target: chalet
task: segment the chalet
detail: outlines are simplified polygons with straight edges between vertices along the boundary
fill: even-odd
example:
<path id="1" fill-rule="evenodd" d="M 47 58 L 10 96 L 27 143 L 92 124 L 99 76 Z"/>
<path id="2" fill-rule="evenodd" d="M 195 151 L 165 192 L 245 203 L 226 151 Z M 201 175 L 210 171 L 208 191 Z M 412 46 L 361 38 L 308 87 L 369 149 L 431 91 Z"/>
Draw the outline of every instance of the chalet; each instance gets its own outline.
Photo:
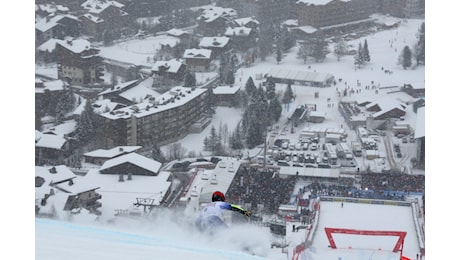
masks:
<path id="1" fill-rule="evenodd" d="M 233 48 L 241 50 L 246 50 L 252 48 L 256 45 L 256 31 L 250 28 L 246 27 L 232 27 L 234 28 L 228 27 L 230 28 L 227 28 L 224 35 L 230 38 L 231 38 Z"/>
<path id="2" fill-rule="evenodd" d="M 211 50 L 211 58 L 214 59 L 218 58 L 219 56 L 220 55 L 230 50 L 231 46 L 230 42 L 230 38 L 228 37 L 222 36 L 224 37 L 203 37 L 199 43 L 199 47 L 203 49 L 206 49 Z"/>
<path id="3" fill-rule="evenodd" d="M 183 58 L 184 58 L 189 70 L 192 71 L 196 71 L 194 72 L 201 71 L 199 72 L 207 71 L 210 69 L 211 61 L 211 57 L 212 51 L 207 49 L 198 49 L 195 48 L 191 49 L 186 49 L 184 53 Z"/>
<path id="4" fill-rule="evenodd" d="M 237 14 L 235 10 L 231 8 L 224 8 L 216 6 L 209 5 L 202 7 L 202 13 L 197 18 L 198 22 L 198 26 L 197 30 L 205 36 L 219 35 L 224 33 L 228 22 L 233 19 L 237 17 Z"/>
<path id="5" fill-rule="evenodd" d="M 124 5 L 116 1 L 94 0 L 87 0 L 80 5 L 87 13 L 80 16 L 83 26 L 83 33 L 92 37 L 96 40 L 102 40 L 110 34 L 114 34 L 117 32 L 122 32 L 128 30 L 127 25 L 129 22 L 129 14 L 123 10 Z"/>
<path id="6" fill-rule="evenodd" d="M 65 188 L 70 194 L 68 196 L 64 206 L 64 211 L 72 211 L 78 213 L 81 209 L 85 209 L 94 214 L 99 215 L 102 213 L 98 209 L 103 205 L 98 201 L 103 196 L 95 191 L 101 187 L 87 187 L 76 185 L 71 186 L 66 186 Z"/>
<path id="7" fill-rule="evenodd" d="M 47 41 L 54 38 L 63 40 L 67 36 L 73 37 L 77 37 L 81 35 L 82 29 L 82 25 L 78 17 L 71 15 L 50 15 L 38 21 L 35 25 L 35 39 L 36 47 Z"/>
<path id="8" fill-rule="evenodd" d="M 253 17 L 245 17 L 243 18 L 234 19 L 231 23 L 233 27 L 245 27 L 253 29 L 256 32 L 260 24 L 258 20 L 257 20 Z"/>
<path id="9" fill-rule="evenodd" d="M 62 201 L 66 199 L 67 195 L 59 196 L 59 193 L 66 193 L 58 187 L 61 185 L 71 185 L 74 183 L 74 179 L 77 177 L 67 166 L 63 165 L 58 165 L 54 166 L 35 166 L 35 214 L 41 216 L 55 217 L 54 214 L 56 209 L 51 208 L 58 196 Z"/>
<path id="10" fill-rule="evenodd" d="M 69 149 L 70 144 L 67 139 L 61 136 L 56 135 L 52 134 L 41 134 L 35 142 L 35 164 L 38 165 L 51 164 L 55 164 L 64 163 L 66 157 L 70 154 Z"/>
<path id="11" fill-rule="evenodd" d="M 57 100 L 63 97 L 65 90 L 68 86 L 68 84 L 61 80 L 55 80 L 45 81 L 37 79 L 35 86 L 35 109 L 42 110 L 49 106 L 53 104 L 57 104 Z"/>
<path id="12" fill-rule="evenodd" d="M 112 159 L 105 161 L 98 171 L 102 174 L 127 175 L 138 175 L 153 176 L 157 176 L 161 167 L 161 163 L 133 152 L 118 156 Z"/>
<path id="13" fill-rule="evenodd" d="M 58 78 L 67 81 L 73 85 L 82 86 L 92 86 L 100 84 L 104 80 L 101 78 L 103 75 L 102 59 L 99 55 L 100 50 L 92 47 L 91 46 L 89 41 L 81 39 L 77 39 L 75 40 L 68 40 L 64 42 L 58 42 L 56 46 L 56 50 L 58 70 Z"/>
<path id="14" fill-rule="evenodd" d="M 179 60 L 173 59 L 166 61 L 157 61 L 153 64 L 152 69 L 152 74 L 155 75 L 157 80 L 164 83 L 170 82 L 171 84 L 180 82 L 184 80 L 185 73 L 186 69 L 186 64 Z"/>
<path id="15" fill-rule="evenodd" d="M 215 97 L 218 106 L 233 106 L 237 104 L 239 100 L 240 86 L 240 85 L 236 86 L 231 86 L 233 87 L 227 86 L 218 86 L 214 88 L 213 89 L 213 93 Z"/>
<path id="16" fill-rule="evenodd" d="M 140 146 L 119 146 L 109 149 L 100 149 L 89 152 L 83 154 L 83 158 L 86 163 L 89 163 L 98 165 L 102 165 L 108 160 L 127 154 L 134 152 L 143 147 Z"/>
<path id="17" fill-rule="evenodd" d="M 35 14 L 39 17 L 45 17 L 51 15 L 63 15 L 68 14 L 70 9 L 67 7 L 59 4 L 55 4 L 54 2 L 50 4 L 36 4 L 35 7 Z"/>

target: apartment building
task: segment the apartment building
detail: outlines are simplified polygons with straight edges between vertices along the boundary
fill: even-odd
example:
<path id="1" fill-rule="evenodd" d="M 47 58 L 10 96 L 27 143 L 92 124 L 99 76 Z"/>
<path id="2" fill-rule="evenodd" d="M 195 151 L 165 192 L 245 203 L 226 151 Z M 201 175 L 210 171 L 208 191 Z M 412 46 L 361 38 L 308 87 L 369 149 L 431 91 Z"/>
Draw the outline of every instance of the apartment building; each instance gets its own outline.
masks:
<path id="1" fill-rule="evenodd" d="M 114 145 L 138 145 L 144 147 L 151 147 L 153 144 L 158 145 L 162 145 L 173 142 L 182 138 L 189 133 L 192 126 L 197 122 L 207 122 L 202 118 L 207 118 L 208 106 L 209 101 L 208 96 L 209 90 L 204 88 L 196 88 L 174 87 L 169 91 L 156 98 L 151 98 L 149 101 L 115 110 L 111 112 L 101 114 L 105 121 L 105 137 Z"/>

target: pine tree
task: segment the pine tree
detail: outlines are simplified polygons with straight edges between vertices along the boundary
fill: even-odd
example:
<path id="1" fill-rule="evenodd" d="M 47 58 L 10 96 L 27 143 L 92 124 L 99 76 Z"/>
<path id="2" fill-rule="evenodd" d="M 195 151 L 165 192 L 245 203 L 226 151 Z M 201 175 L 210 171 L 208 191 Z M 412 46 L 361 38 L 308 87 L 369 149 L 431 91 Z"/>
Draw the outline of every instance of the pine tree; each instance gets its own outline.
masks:
<path id="1" fill-rule="evenodd" d="M 402 61 L 401 58 L 400 58 L 400 62 L 403 68 L 406 69 L 412 66 L 412 53 L 409 47 L 407 46 L 405 46 L 402 52 L 401 57 L 402 55 Z"/>
<path id="2" fill-rule="evenodd" d="M 304 62 L 305 65 L 308 59 L 309 55 L 308 45 L 304 41 L 299 43 L 299 49 L 298 47 L 297 57 L 298 59 L 302 59 Z"/>
<path id="3" fill-rule="evenodd" d="M 233 85 L 235 82 L 235 77 L 233 71 L 229 70 L 226 78 L 226 84 L 227 84 L 231 86 L 233 86 Z"/>
<path id="4" fill-rule="evenodd" d="M 418 41 L 414 48 L 414 54 L 417 66 L 418 65 L 424 65 L 425 63 L 425 23 L 423 22 L 420 27 L 419 31 L 418 32 Z"/>
<path id="5" fill-rule="evenodd" d="M 184 87 L 191 88 L 196 87 L 196 80 L 195 73 L 191 72 L 192 71 L 188 71 L 185 73 L 184 86 Z"/>
<path id="6" fill-rule="evenodd" d="M 348 48 L 347 44 L 343 38 L 340 38 L 338 42 L 336 44 L 334 49 L 334 53 L 336 56 L 338 61 L 340 61 L 341 57 L 342 57 L 348 53 Z"/>
<path id="7" fill-rule="evenodd" d="M 286 89 L 283 96 L 282 102 L 283 104 L 287 104 L 291 102 L 293 98 L 294 94 L 293 96 L 292 86 L 291 88 L 291 82 L 289 81 L 287 85 Z"/>
<path id="8" fill-rule="evenodd" d="M 277 97 L 274 98 L 269 101 L 269 102 L 267 110 L 267 113 L 269 117 L 270 123 L 271 124 L 278 121 L 281 116 L 282 110 L 282 106 Z"/>
<path id="9" fill-rule="evenodd" d="M 245 86 L 245 90 L 249 97 L 252 96 L 253 93 L 256 89 L 256 87 L 253 80 L 251 76 L 250 76 L 247 81 Z"/>
<path id="10" fill-rule="evenodd" d="M 357 52 L 354 57 L 354 65 L 358 67 L 359 68 L 364 64 L 363 49 L 362 45 L 363 44 L 359 43 Z"/>
<path id="11" fill-rule="evenodd" d="M 276 89 L 276 85 L 275 81 L 272 76 L 268 76 L 266 82 L 266 95 L 267 99 L 271 100 L 272 99 L 276 97 L 276 92 L 275 94 Z"/>
<path id="12" fill-rule="evenodd" d="M 277 47 L 276 58 L 277 64 L 279 64 L 282 59 L 282 53 L 281 46 L 279 46 Z"/>
<path id="13" fill-rule="evenodd" d="M 311 52 L 309 55 L 314 58 L 316 62 L 323 62 L 326 57 L 326 56 L 329 52 L 328 45 L 324 36 L 321 32 L 311 39 L 312 49 L 311 47 Z"/>
<path id="14" fill-rule="evenodd" d="M 370 56 L 368 48 L 367 39 L 365 39 L 363 49 L 363 60 L 366 62 L 370 62 L 371 58 L 370 60 Z"/>
<path id="15" fill-rule="evenodd" d="M 95 124 L 94 122 L 96 121 L 94 110 L 89 99 L 88 101 L 87 99 L 84 109 L 81 114 L 78 121 L 77 122 L 75 133 L 75 138 L 80 141 L 85 141 L 89 139 L 94 135 L 96 131 Z"/>

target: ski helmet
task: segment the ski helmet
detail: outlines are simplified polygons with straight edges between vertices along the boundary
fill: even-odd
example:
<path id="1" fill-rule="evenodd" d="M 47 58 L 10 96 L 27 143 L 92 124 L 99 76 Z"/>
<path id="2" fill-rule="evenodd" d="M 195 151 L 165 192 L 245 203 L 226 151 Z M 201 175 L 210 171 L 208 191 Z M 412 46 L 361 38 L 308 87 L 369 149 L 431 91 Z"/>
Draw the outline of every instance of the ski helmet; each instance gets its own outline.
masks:
<path id="1" fill-rule="evenodd" d="M 218 191 L 215 191 L 212 195 L 212 200 L 213 202 L 218 201 L 224 201 L 226 200 L 225 196 L 222 192 Z"/>

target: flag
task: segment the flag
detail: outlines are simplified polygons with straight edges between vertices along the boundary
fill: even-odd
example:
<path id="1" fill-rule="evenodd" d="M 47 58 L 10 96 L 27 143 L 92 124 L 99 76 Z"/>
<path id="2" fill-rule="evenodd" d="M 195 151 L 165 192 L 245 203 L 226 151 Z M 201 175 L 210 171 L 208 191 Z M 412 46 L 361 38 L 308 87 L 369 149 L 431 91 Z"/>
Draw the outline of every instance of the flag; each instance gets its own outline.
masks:
<path id="1" fill-rule="evenodd" d="M 403 256 L 401 256 L 401 260 L 412 260 L 410 258 Z"/>

